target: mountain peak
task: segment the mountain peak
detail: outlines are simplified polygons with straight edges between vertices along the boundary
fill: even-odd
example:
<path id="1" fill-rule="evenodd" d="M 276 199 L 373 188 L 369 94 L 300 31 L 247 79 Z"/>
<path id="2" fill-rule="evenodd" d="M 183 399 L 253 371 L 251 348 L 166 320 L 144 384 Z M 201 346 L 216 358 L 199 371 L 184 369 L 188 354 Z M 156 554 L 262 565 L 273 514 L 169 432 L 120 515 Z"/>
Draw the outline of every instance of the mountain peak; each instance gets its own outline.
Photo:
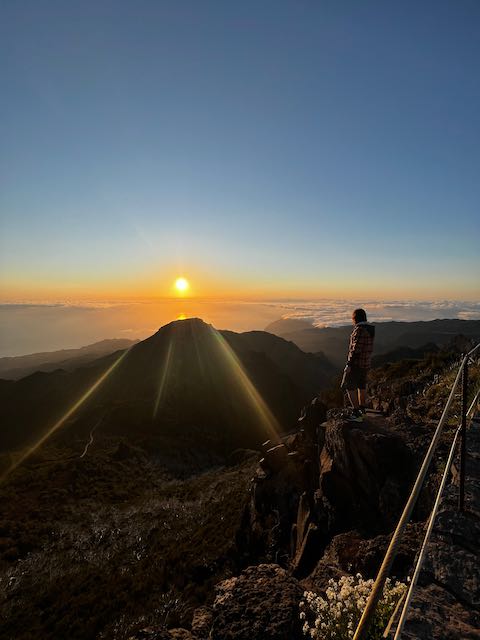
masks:
<path id="1" fill-rule="evenodd" d="M 214 330 L 213 326 L 207 323 L 200 318 L 196 317 L 179 319 L 170 322 L 160 327 L 156 333 L 151 337 L 162 336 L 173 333 L 178 336 L 195 333 L 196 334 Z"/>
<path id="2" fill-rule="evenodd" d="M 209 327 L 213 326 L 209 324 L 202 319 L 198 317 L 192 317 L 190 318 L 180 318 L 173 321 L 163 326 L 162 328 L 168 327 L 179 326 L 200 326 Z"/>

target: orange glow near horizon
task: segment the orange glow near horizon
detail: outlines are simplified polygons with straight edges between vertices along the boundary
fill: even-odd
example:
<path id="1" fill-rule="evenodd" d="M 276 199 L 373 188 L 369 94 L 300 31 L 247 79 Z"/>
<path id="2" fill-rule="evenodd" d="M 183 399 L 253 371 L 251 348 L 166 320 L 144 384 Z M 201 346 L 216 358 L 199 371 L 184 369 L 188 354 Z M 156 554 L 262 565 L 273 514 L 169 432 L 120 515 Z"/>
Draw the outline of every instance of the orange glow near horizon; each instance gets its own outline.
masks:
<path id="1" fill-rule="evenodd" d="M 478 281 L 471 278 L 460 285 L 451 278 L 443 277 L 434 282 L 427 278 L 406 281 L 399 276 L 389 278 L 387 274 L 376 274 L 375 278 L 348 276 L 343 273 L 316 277 L 310 273 L 301 278 L 290 275 L 255 273 L 248 269 L 243 273 L 228 271 L 224 269 L 190 264 L 171 266 L 152 265 L 147 269 L 132 270 L 104 277 L 98 272 L 93 276 L 80 273 L 70 274 L 33 273 L 27 275 L 11 274 L 7 279 L 4 273 L 0 285 L 0 298 L 2 302 L 38 302 L 130 300 L 155 300 L 172 298 L 240 300 L 251 301 L 288 299 L 367 299 L 384 301 L 404 299 L 415 300 L 446 300 L 477 301 L 479 296 Z M 195 275 L 195 287 L 185 275 L 177 275 L 185 270 Z"/>

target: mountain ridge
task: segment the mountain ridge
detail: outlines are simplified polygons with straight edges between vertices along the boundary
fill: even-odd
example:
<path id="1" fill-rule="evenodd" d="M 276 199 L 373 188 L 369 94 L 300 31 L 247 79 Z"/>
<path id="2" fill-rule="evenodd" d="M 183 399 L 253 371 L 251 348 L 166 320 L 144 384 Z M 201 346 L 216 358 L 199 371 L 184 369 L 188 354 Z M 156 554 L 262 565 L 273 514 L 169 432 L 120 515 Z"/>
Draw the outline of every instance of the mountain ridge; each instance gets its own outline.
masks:
<path id="1" fill-rule="evenodd" d="M 99 341 L 79 348 L 63 349 L 16 356 L 10 356 L 0 357 L 0 378 L 16 380 L 38 371 L 52 371 L 58 368 L 72 370 L 95 359 L 113 352 L 130 347 L 138 341 L 120 338 L 113 338 Z"/>
<path id="2" fill-rule="evenodd" d="M 374 355 L 380 355 L 400 347 L 419 348 L 429 342 L 441 346 L 445 346 L 454 338 L 460 334 L 480 341 L 480 320 L 445 319 L 405 322 L 397 321 L 379 322 L 375 323 L 376 331 L 374 350 Z M 264 329 L 293 342 L 304 351 L 314 353 L 320 350 L 335 365 L 340 368 L 344 365 L 348 349 L 348 341 L 353 325 L 344 325 L 336 327 L 316 327 L 312 325 L 298 329 L 292 330 L 292 319 L 283 319 L 270 324 Z"/>
<path id="3" fill-rule="evenodd" d="M 143 437 L 173 434 L 179 431 L 195 434 L 198 443 L 199 433 L 216 441 L 219 447 L 228 450 L 237 446 L 252 446 L 271 436 L 272 429 L 286 430 L 296 418 L 301 407 L 322 389 L 327 387 L 334 369 L 325 358 L 302 352 L 297 346 L 278 337 L 262 332 L 252 332 L 247 335 L 218 331 L 198 318 L 171 322 L 161 327 L 155 334 L 125 350 L 117 351 L 71 371 L 59 369 L 49 373 L 36 373 L 16 381 L 0 380 L 0 419 L 5 426 L 0 438 L 0 449 L 9 449 L 29 444 L 59 420 L 108 371 L 112 369 L 95 391 L 70 418 L 73 424 L 63 428 L 66 437 L 69 432 L 85 435 L 91 429 L 92 421 L 102 420 L 102 430 L 116 435 L 134 432 Z"/>

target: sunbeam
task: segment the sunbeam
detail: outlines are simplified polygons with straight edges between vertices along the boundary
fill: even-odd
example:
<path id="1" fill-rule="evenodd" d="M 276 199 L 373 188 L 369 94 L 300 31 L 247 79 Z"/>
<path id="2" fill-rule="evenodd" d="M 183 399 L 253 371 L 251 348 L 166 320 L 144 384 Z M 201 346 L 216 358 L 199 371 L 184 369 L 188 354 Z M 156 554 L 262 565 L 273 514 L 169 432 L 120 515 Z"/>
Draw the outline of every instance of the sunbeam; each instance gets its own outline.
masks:
<path id="1" fill-rule="evenodd" d="M 245 371 L 242 364 L 233 350 L 225 339 L 218 331 L 211 327 L 215 339 L 215 343 L 218 347 L 237 383 L 244 393 L 245 397 L 259 418 L 263 426 L 272 439 L 277 439 L 281 431 L 280 424 L 259 393 Z"/>
<path id="2" fill-rule="evenodd" d="M 129 350 L 125 350 L 119 357 L 98 379 L 81 397 L 56 423 L 45 432 L 36 443 L 26 449 L 10 466 L 0 477 L 0 484 L 2 484 L 12 471 L 13 471 L 37 450 L 56 432 L 60 429 L 71 416 L 75 413 L 109 376 L 125 357 Z"/>
<path id="3" fill-rule="evenodd" d="M 171 365 L 172 359 L 174 352 L 174 344 L 173 339 L 170 335 L 170 339 L 167 351 L 162 368 L 160 381 L 156 398 L 153 414 L 153 418 L 155 418 L 157 414 L 159 407 L 165 392 Z"/>

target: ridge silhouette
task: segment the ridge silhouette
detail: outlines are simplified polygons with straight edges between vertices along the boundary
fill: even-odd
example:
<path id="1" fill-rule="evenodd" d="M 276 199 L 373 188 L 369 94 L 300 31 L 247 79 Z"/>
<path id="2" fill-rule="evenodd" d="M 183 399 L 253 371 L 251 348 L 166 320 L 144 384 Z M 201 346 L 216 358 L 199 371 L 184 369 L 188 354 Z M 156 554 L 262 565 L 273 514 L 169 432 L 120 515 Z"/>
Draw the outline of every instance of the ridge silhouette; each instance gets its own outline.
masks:
<path id="1" fill-rule="evenodd" d="M 300 408 L 329 383 L 334 370 L 325 358 L 305 353 L 293 344 L 265 332 L 249 332 L 242 334 L 218 330 L 198 318 L 170 322 L 154 334 L 123 352 L 122 359 L 62 428 L 62 437 L 88 434 L 94 421 L 105 415 L 101 430 L 113 435 L 128 435 L 132 430 L 147 436 L 186 434 L 191 431 L 193 445 L 205 438 L 211 440 L 211 445 L 222 450 L 230 450 L 238 446 L 256 446 L 275 431 L 288 429 L 295 422 Z M 121 350 L 70 372 L 59 370 L 49 373 L 36 373 L 15 382 L 0 380 L 0 418 L 5 427 L 0 437 L 0 448 L 4 450 L 29 445 L 63 415 L 122 354 Z"/>

